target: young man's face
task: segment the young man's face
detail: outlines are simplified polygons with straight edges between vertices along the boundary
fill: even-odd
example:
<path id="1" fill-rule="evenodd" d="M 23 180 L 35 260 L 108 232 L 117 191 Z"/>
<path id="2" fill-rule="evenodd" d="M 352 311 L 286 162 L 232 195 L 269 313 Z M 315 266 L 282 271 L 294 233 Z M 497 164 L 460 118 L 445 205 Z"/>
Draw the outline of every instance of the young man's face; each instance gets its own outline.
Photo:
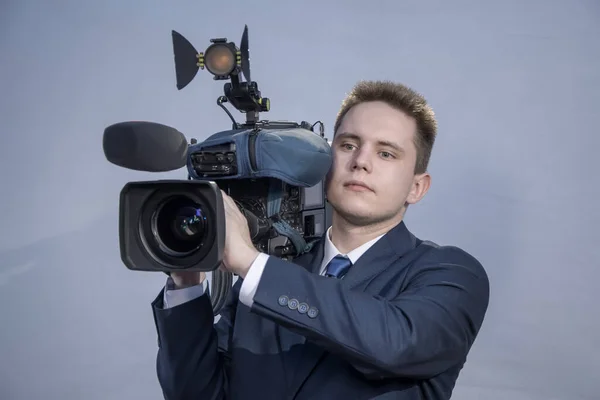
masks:
<path id="1" fill-rule="evenodd" d="M 414 119 L 382 102 L 368 102 L 352 107 L 345 116 L 332 142 L 333 158 L 333 165 L 327 177 L 327 197 L 332 207 L 338 215 L 352 224 L 360 226 L 382 223 L 389 220 L 401 221 L 406 205 L 418 202 L 425 194 L 429 187 L 430 178 L 428 174 L 415 175 L 416 149 L 414 142 L 416 123 Z"/>

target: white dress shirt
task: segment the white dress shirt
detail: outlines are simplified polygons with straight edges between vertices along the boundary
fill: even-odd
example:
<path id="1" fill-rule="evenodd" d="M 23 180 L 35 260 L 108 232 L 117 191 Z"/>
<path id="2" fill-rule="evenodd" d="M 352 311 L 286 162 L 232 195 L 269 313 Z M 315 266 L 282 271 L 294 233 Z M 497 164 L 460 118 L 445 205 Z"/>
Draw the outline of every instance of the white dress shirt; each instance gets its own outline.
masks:
<path id="1" fill-rule="evenodd" d="M 240 289 L 239 300 L 248 307 L 252 306 L 254 297 L 264 269 L 270 256 L 264 253 L 260 253 L 249 269 Z M 171 277 L 168 277 L 164 292 L 164 308 L 171 308 L 192 300 L 206 293 L 208 285 L 207 279 L 200 285 L 179 289 L 174 289 L 174 285 Z M 353 264 L 374 244 L 383 236 L 383 234 L 372 240 L 345 254 L 341 254 L 331 241 L 330 237 L 331 231 L 331 227 L 327 230 L 326 241 L 324 247 L 324 255 L 320 269 L 320 274 L 324 275 L 328 264 L 335 256 L 340 255 L 348 257 Z"/>

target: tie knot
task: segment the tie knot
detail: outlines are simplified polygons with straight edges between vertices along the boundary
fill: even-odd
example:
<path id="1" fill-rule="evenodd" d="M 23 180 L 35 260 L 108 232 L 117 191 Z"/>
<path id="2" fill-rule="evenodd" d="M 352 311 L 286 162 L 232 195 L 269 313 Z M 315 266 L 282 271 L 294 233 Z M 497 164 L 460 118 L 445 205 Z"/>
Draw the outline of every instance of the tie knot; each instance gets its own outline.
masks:
<path id="1" fill-rule="evenodd" d="M 348 271 L 352 264 L 350 259 L 341 255 L 337 255 L 331 260 L 327 266 L 326 271 L 326 276 L 332 277 L 339 278 L 343 277 Z"/>

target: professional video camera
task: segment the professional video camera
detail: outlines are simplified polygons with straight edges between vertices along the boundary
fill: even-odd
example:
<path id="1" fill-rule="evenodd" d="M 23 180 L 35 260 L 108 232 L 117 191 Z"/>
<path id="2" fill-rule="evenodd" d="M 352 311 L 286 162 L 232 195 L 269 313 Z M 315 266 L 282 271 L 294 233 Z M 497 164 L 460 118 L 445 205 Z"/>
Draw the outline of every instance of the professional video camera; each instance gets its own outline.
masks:
<path id="1" fill-rule="evenodd" d="M 212 44 L 201 54 L 179 33 L 172 31 L 177 87 L 180 91 L 193 80 L 199 69 L 206 69 L 218 80 L 231 80 L 224 85 L 224 94 L 216 101 L 232 121 L 232 129 L 221 131 L 200 142 L 192 138 L 188 144 L 184 135 L 173 128 L 154 122 L 122 122 L 107 127 L 104 132 L 103 145 L 107 160 L 119 166 L 136 170 L 155 172 L 175 170 L 187 166 L 188 180 L 164 180 L 126 183 L 120 194 L 120 248 L 122 261 L 129 269 L 170 273 L 174 271 L 213 271 L 211 295 L 215 314 L 220 309 L 234 278 L 218 268 L 221 264 L 225 239 L 225 218 L 221 190 L 231 196 L 247 219 L 253 242 L 258 250 L 273 256 L 292 259 L 309 250 L 313 242 L 322 236 L 330 223 L 331 211 L 325 199 L 323 180 L 332 163 L 331 149 L 325 137 L 322 123 L 259 120 L 259 113 L 270 111 L 270 100 L 261 96 L 257 83 L 251 80 L 248 44 L 248 29 L 246 25 L 239 48 L 225 38 L 211 39 Z M 246 123 L 238 123 L 225 106 L 227 101 L 246 116 Z"/>

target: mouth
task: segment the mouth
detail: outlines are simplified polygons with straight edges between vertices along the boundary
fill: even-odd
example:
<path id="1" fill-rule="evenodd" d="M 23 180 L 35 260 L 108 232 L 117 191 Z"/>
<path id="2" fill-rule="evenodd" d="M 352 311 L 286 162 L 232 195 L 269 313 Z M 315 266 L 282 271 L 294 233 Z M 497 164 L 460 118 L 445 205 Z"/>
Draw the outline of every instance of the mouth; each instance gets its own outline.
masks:
<path id="1" fill-rule="evenodd" d="M 358 181 L 353 180 L 345 183 L 344 186 L 346 188 L 353 191 L 357 191 L 361 192 L 366 191 L 373 191 L 369 186 L 364 183 L 360 181 Z"/>

